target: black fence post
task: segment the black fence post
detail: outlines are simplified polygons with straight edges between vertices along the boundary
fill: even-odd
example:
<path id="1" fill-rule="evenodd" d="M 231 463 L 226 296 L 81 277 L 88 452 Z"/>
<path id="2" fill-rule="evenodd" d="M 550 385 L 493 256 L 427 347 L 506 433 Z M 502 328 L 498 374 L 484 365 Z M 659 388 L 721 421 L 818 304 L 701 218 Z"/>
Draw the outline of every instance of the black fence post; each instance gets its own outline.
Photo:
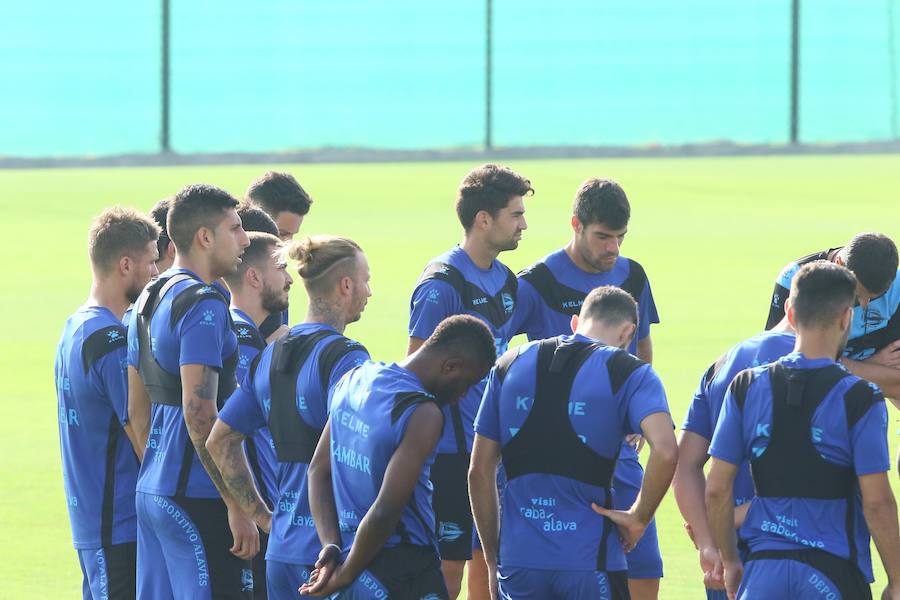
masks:
<path id="1" fill-rule="evenodd" d="M 798 144 L 799 112 L 799 92 L 800 46 L 800 0 L 792 0 L 791 29 L 790 83 L 790 144 Z"/>
<path id="2" fill-rule="evenodd" d="M 161 152 L 171 152 L 170 141 L 170 0 L 162 0 L 161 69 L 161 107 L 160 140 Z"/>
<path id="3" fill-rule="evenodd" d="M 492 60 L 492 0 L 486 0 L 486 31 L 485 46 L 486 50 L 485 73 L 485 132 L 484 145 L 486 150 L 492 149 L 492 71 L 493 67 Z"/>

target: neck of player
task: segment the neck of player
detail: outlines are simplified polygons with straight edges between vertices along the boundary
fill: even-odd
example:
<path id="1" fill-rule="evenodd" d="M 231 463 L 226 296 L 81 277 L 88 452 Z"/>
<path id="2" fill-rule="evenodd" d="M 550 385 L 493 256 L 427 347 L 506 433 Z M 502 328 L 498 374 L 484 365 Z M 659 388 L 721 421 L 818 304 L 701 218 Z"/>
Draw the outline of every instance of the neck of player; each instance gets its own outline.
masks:
<path id="1" fill-rule="evenodd" d="M 231 288 L 232 298 L 231 306 L 243 312 L 250 317 L 254 324 L 258 327 L 272 314 L 262 308 L 262 300 L 259 295 L 252 290 L 249 291 L 235 287 Z"/>
<path id="2" fill-rule="evenodd" d="M 93 281 L 87 304 L 106 308 L 112 312 L 120 321 L 123 317 L 125 312 L 131 304 L 123 287 L 115 282 L 96 277 Z"/>
<path id="3" fill-rule="evenodd" d="M 305 323 L 316 323 L 329 325 L 342 334 L 346 328 L 347 320 L 339 306 L 335 302 L 328 298 L 322 297 L 310 297 L 308 307 Z"/>
<path id="4" fill-rule="evenodd" d="M 473 232 L 465 236 L 460 246 L 475 264 L 475 265 L 484 270 L 490 269 L 493 262 L 499 254 L 499 250 L 487 242 L 487 240 Z"/>
<path id="5" fill-rule="evenodd" d="M 211 284 L 222 276 L 214 273 L 209 260 L 196 260 L 188 253 L 177 253 L 173 264 L 173 268 L 187 269 L 197 275 L 204 283 Z"/>
<path id="6" fill-rule="evenodd" d="M 843 347 L 844 334 L 836 326 L 827 329 L 817 328 L 803 328 L 798 330 L 795 351 L 802 353 L 804 357 L 811 360 L 826 358 L 834 361 L 839 357 Z"/>
<path id="7" fill-rule="evenodd" d="M 580 252 L 578 252 L 575 246 L 575 241 L 573 238 L 563 249 L 578 269 L 587 273 L 598 273 L 602 272 L 585 261 Z"/>

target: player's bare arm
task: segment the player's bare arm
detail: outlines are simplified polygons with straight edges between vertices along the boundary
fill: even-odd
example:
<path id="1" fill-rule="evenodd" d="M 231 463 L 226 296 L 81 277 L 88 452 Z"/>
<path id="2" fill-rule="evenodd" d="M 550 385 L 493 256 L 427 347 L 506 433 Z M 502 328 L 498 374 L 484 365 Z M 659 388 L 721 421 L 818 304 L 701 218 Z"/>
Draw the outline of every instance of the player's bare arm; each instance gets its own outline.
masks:
<path id="1" fill-rule="evenodd" d="M 151 400 L 142 379 L 136 369 L 132 366 L 128 366 L 128 422 L 125 426 L 126 433 L 133 446 L 139 460 L 143 461 L 144 452 L 149 434 L 150 424 L 150 414 Z"/>
<path id="2" fill-rule="evenodd" d="M 234 539 L 234 545 L 231 550 L 234 555 L 245 560 L 251 559 L 259 550 L 259 534 L 254 522 L 244 514 L 226 486 L 219 470 L 206 448 L 206 443 L 213 425 L 217 419 L 217 410 L 218 370 L 205 365 L 191 364 L 181 366 L 180 371 L 183 391 L 182 404 L 185 423 L 192 443 L 202 464 L 228 507 L 228 518 Z"/>
<path id="3" fill-rule="evenodd" d="M 743 566 L 738 554 L 736 532 L 734 528 L 734 509 L 733 486 L 738 466 L 713 457 L 706 483 L 706 503 L 707 515 L 715 543 L 719 550 L 722 561 L 722 572 L 715 575 L 716 580 L 724 583 L 730 598 L 734 598 L 743 575 Z"/>
<path id="4" fill-rule="evenodd" d="M 500 445 L 495 441 L 476 433 L 474 441 L 468 476 L 470 498 L 473 514 L 481 544 L 485 562 L 488 569 L 488 583 L 492 600 L 498 597 L 497 571 L 499 526 L 499 500 L 496 479 L 497 466 L 500 459 Z"/>
<path id="5" fill-rule="evenodd" d="M 888 583 L 885 593 L 888 598 L 900 598 L 900 530 L 898 526 L 897 505 L 886 473 L 875 473 L 858 477 L 862 501 L 864 516 L 888 577 Z"/>
<path id="6" fill-rule="evenodd" d="M 900 339 L 887 346 L 873 356 L 866 360 L 860 361 L 842 357 L 841 362 L 852 374 L 876 384 L 881 390 L 884 396 L 892 402 L 900 410 L 900 366 L 888 366 L 880 361 L 884 360 L 884 353 L 895 355 L 900 359 L 900 351 L 896 351 L 895 348 L 900 348 Z"/>
<path id="7" fill-rule="evenodd" d="M 641 423 L 642 434 L 650 447 L 650 453 L 641 489 L 633 506 L 627 511 L 623 511 L 607 509 L 596 504 L 591 505 L 595 512 L 612 520 L 616 524 L 627 552 L 637 544 L 653 517 L 657 508 L 668 490 L 674 475 L 678 459 L 678 447 L 672 428 L 671 416 L 667 413 L 655 413 L 645 417 Z"/>
<path id="8" fill-rule="evenodd" d="M 226 488 L 244 512 L 253 519 L 263 531 L 270 532 L 272 514 L 261 497 L 250 468 L 244 448 L 245 436 L 221 420 L 217 420 L 214 424 L 206 443 L 206 448 L 222 475 Z"/>

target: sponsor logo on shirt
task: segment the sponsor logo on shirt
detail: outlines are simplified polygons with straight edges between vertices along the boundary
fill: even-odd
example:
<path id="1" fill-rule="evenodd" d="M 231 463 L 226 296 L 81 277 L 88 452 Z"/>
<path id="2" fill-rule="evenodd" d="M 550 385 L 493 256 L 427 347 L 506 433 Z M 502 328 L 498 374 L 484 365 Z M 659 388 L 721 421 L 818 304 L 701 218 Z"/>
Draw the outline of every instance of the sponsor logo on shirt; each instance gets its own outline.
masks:
<path id="1" fill-rule="evenodd" d="M 203 312 L 201 323 L 205 325 L 214 325 L 214 320 L 215 314 L 213 310 L 207 310 Z"/>
<path id="2" fill-rule="evenodd" d="M 441 521 L 439 527 L 438 533 L 439 541 L 444 542 L 452 542 L 458 539 L 462 536 L 463 532 L 457 523 Z"/>
<path id="3" fill-rule="evenodd" d="M 479 305 L 483 305 L 487 304 L 488 300 L 486 297 L 482 297 L 478 298 L 474 298 L 472 301 L 473 305 L 477 306 Z"/>
<path id="4" fill-rule="evenodd" d="M 581 307 L 583 303 L 583 300 L 572 300 L 568 301 L 562 301 L 561 305 L 563 309 L 576 309 Z"/>
<path id="5" fill-rule="evenodd" d="M 439 290 L 435 289 L 431 289 L 428 293 L 426 299 L 427 302 L 437 304 L 439 301 L 440 294 Z"/>

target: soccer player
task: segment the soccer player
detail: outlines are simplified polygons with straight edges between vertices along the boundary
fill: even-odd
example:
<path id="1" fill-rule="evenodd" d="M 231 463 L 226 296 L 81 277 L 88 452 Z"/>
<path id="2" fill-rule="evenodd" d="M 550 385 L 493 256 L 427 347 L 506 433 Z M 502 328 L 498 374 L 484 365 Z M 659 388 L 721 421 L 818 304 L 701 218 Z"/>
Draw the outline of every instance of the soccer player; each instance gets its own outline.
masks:
<path id="1" fill-rule="evenodd" d="M 246 202 L 242 202 L 236 210 L 238 215 L 241 219 L 244 230 L 249 233 L 253 231 L 267 233 L 279 237 L 279 229 L 270 215 L 252 203 Z"/>
<path id="2" fill-rule="evenodd" d="M 733 347 L 710 366 L 701 378 L 684 422 L 679 443 L 679 459 L 673 484 L 673 491 L 688 532 L 697 549 L 709 600 L 726 600 L 722 581 L 713 579 L 720 559 L 707 518 L 704 501 L 706 480 L 704 468 L 708 460 L 708 450 L 729 384 L 740 371 L 772 362 L 792 352 L 796 340 L 795 333 L 788 320 L 784 320 L 771 330 L 757 335 Z M 733 495 L 735 506 L 735 528 L 739 530 L 754 495 L 754 489 L 748 462 L 740 466 L 734 482 Z"/>
<path id="3" fill-rule="evenodd" d="M 575 196 L 571 221 L 574 236 L 565 247 L 548 255 L 519 274 L 519 289 L 516 315 L 517 331 L 526 333 L 529 340 L 539 340 L 569 333 L 571 316 L 578 314 L 586 295 L 594 288 L 606 285 L 613 285 L 625 290 L 638 302 L 638 329 L 627 349 L 643 361 L 652 363 L 651 324 L 660 323 L 647 275 L 639 263 L 620 254 L 630 219 L 630 204 L 624 191 L 615 181 L 593 178 L 582 183 Z M 636 600 L 657 598 L 663 567 L 654 520 L 650 525 L 638 546 L 627 555 L 630 591 Z M 641 485 L 643 473 L 635 446 L 640 440 L 634 435 L 623 444 L 616 467 L 613 487 L 615 508 L 624 510 L 633 505 Z"/>
<path id="4" fill-rule="evenodd" d="M 890 467 L 887 438 L 887 412 L 882 394 L 874 385 L 849 373 L 835 360 L 843 354 L 851 327 L 857 280 L 845 267 L 821 261 L 802 266 L 793 278 L 785 313 L 797 333 L 795 351 L 771 364 L 741 371 L 729 386 L 709 450 L 712 459 L 706 490 L 708 517 L 722 560 L 724 581 L 729 597 L 803 600 L 827 598 L 860 599 L 871 598 L 869 584 L 873 579 L 870 551 L 870 530 L 885 568 L 889 583 L 882 597 L 900 598 L 900 539 L 896 503 L 886 474 Z M 739 534 L 748 543 L 749 555 L 742 566 L 735 541 L 733 485 L 741 464 L 749 460 L 756 493 Z"/>
<path id="5" fill-rule="evenodd" d="M 252 182 L 244 195 L 247 202 L 260 208 L 272 218 L 278 229 L 277 235 L 285 242 L 291 241 L 298 232 L 305 217 L 308 213 L 313 200 L 292 175 L 284 172 L 268 171 Z M 260 326 L 261 333 L 268 340 L 281 325 L 288 325 L 288 310 L 282 312 L 280 323 L 276 317 L 271 317 Z"/>
<path id="6" fill-rule="evenodd" d="M 331 236 L 314 236 L 290 247 L 290 257 L 298 261 L 298 269 L 310 298 L 306 320 L 291 329 L 290 333 L 265 349 L 242 380 L 241 386 L 228 401 L 212 431 L 207 445 L 232 493 L 239 498 L 245 511 L 265 524 L 270 508 L 264 504 L 259 486 L 254 486 L 240 443 L 264 429 L 271 431 L 278 464 L 277 504 L 271 517 L 271 533 L 266 557 L 268 594 L 274 600 L 297 598 L 298 587 L 308 580 L 321 548 L 310 511 L 307 484 L 307 468 L 326 421 L 328 392 L 344 373 L 368 359 L 368 353 L 360 344 L 343 336 L 346 325 L 360 319 L 370 293 L 368 264 L 362 251 L 352 240 Z"/>
<path id="7" fill-rule="evenodd" d="M 842 363 L 853 373 L 878 385 L 884 394 L 900 406 L 900 273 L 898 269 L 898 251 L 894 242 L 885 235 L 876 233 L 860 233 L 852 238 L 845 246 L 833 248 L 798 259 L 785 267 L 777 278 L 770 306 L 766 329 L 770 329 L 783 318 L 792 278 L 804 264 L 819 260 L 825 260 L 847 267 L 857 278 L 857 302 L 854 306 L 849 338 Z"/>
<path id="8" fill-rule="evenodd" d="M 136 489 L 138 524 L 137 590 L 139 598 L 251 598 L 253 586 L 250 560 L 258 550 L 258 532 L 255 523 L 246 516 L 224 486 L 221 475 L 204 446 L 220 405 L 236 387 L 234 374 L 238 359 L 237 339 L 231 327 L 228 292 L 217 280 L 238 270 L 241 255 L 250 242 L 235 211 L 237 200 L 219 188 L 203 184 L 187 186 L 176 195 L 167 214 L 168 232 L 177 249 L 174 266 L 147 287 L 135 304 L 128 331 L 129 395 L 128 413 L 138 441 L 136 449 L 142 461 Z"/>
<path id="9" fill-rule="evenodd" d="M 467 174 L 460 185 L 456 203 L 456 212 L 465 233 L 462 244 L 435 258 L 425 268 L 412 295 L 410 310 L 408 355 L 415 352 L 443 319 L 454 314 L 468 314 L 478 317 L 488 325 L 495 337 L 498 354 L 502 354 L 514 334 L 512 317 L 516 306 L 517 281 L 514 274 L 497 259 L 500 252 L 516 249 L 526 227 L 524 197 L 534 192 L 529 181 L 508 168 L 486 163 Z M 459 595 L 465 561 L 469 560 L 469 599 L 483 598 L 487 590 L 486 574 L 480 550 L 473 551 L 473 524 L 467 490 L 466 478 L 473 435 L 473 423 L 484 387 L 482 383 L 472 388 L 460 402 L 443 408 L 447 424 L 440 442 L 432 472 L 434 487 L 434 503 L 443 568 L 451 600 Z"/>
<path id="10" fill-rule="evenodd" d="M 158 257 L 156 264 L 158 273 L 162 273 L 169 269 L 174 262 L 175 254 L 175 246 L 169 237 L 166 222 L 172 198 L 164 198 L 156 203 L 149 213 L 160 229 L 157 246 L 158 252 Z"/>
<path id="11" fill-rule="evenodd" d="M 235 374 L 238 382 L 243 381 L 250 365 L 266 344 L 258 329 L 258 325 L 271 315 L 278 315 L 287 308 L 289 291 L 293 281 L 279 252 L 282 247 L 279 238 L 271 234 L 257 231 L 247 233 L 250 244 L 245 250 L 238 270 L 224 278 L 231 292 L 231 305 L 232 329 L 237 337 L 239 356 Z M 269 510 L 273 508 L 272 500 L 277 490 L 275 481 L 276 459 L 271 436 L 267 427 L 262 427 L 246 440 L 246 450 L 254 476 L 263 499 Z M 253 558 L 254 580 L 254 599 L 266 598 L 265 554 L 268 535 L 260 533 L 260 552 Z"/>
<path id="12" fill-rule="evenodd" d="M 63 479 L 73 538 L 83 576 L 82 592 L 85 600 L 135 598 L 136 519 L 133 499 L 139 464 L 123 425 L 127 426 L 126 332 L 121 320 L 127 308 L 156 273 L 158 227 L 147 217 L 131 210 L 117 207 L 104 211 L 93 222 L 87 239 L 93 280 L 88 300 L 67 320 L 57 349 L 55 372 Z"/>
<path id="13" fill-rule="evenodd" d="M 309 498 L 322 549 L 309 582 L 300 588 L 301 593 L 322 597 L 337 592 L 333 598 L 444 599 L 448 597 L 440 565 L 431 500 L 430 469 L 445 420 L 441 405 L 455 404 L 472 386 L 485 377 L 495 358 L 494 337 L 484 322 L 471 316 L 459 315 L 443 320 L 418 350 L 398 364 L 367 362 L 347 374 L 332 390 L 330 415 L 309 468 Z"/>
<path id="14" fill-rule="evenodd" d="M 603 286 L 588 293 L 579 315 L 570 317 L 573 334 L 528 343 L 506 353 L 491 372 L 476 422 L 476 432 L 469 479 L 473 510 L 490 576 L 492 598 L 629 599 L 625 550 L 631 550 L 648 526 L 671 481 L 677 459 L 677 448 L 663 386 L 650 366 L 625 351 L 638 326 L 638 308 L 632 296 L 615 286 Z M 624 511 L 612 510 L 613 470 L 626 434 L 641 432 L 651 448 L 646 476 L 635 503 Z M 495 473 L 501 459 L 507 481 L 500 508 Z M 607 518 L 599 519 L 592 509 Z"/>

